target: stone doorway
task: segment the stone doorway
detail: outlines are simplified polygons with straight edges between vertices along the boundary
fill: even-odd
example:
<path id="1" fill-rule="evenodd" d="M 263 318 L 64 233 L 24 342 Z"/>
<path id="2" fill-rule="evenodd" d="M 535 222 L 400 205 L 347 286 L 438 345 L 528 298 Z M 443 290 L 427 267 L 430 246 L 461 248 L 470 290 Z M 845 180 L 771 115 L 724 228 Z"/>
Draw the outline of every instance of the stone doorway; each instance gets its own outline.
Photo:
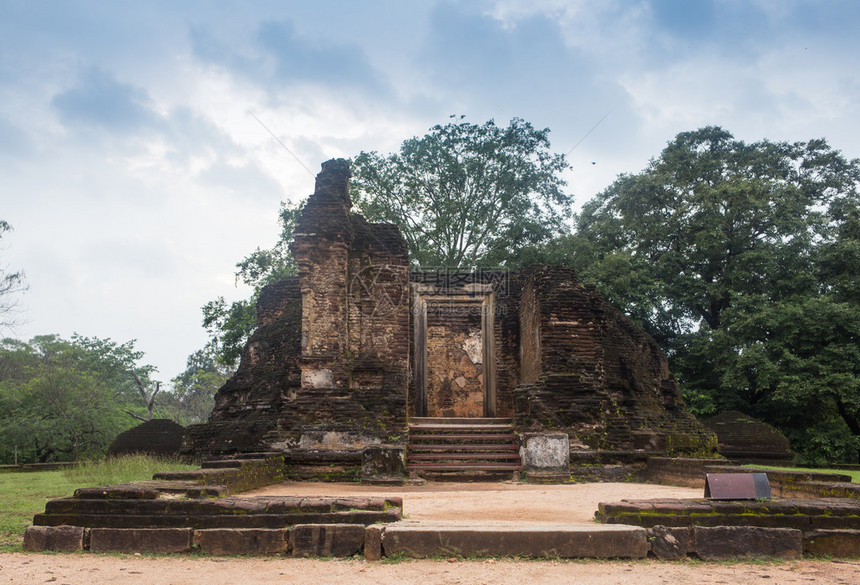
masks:
<path id="1" fill-rule="evenodd" d="M 414 325 L 416 378 L 415 415 L 431 417 L 486 417 L 495 415 L 495 365 L 493 325 L 493 294 L 441 295 L 418 295 L 414 299 L 415 318 Z"/>

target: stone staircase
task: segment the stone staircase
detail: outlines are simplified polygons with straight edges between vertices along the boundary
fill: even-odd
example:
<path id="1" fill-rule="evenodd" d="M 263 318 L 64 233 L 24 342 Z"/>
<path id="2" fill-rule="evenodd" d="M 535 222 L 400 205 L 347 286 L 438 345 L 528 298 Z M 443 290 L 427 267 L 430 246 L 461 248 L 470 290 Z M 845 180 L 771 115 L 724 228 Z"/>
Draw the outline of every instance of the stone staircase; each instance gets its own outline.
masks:
<path id="1" fill-rule="evenodd" d="M 410 474 L 430 479 L 467 480 L 492 480 L 518 474 L 522 467 L 512 421 L 507 418 L 414 417 L 410 421 L 407 460 L 407 470 Z"/>

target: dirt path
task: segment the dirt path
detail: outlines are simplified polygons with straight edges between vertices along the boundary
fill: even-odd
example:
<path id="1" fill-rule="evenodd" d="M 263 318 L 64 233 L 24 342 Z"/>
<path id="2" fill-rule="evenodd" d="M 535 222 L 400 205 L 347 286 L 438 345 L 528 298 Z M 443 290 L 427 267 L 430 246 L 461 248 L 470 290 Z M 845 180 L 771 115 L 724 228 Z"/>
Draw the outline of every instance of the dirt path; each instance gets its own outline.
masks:
<path id="1" fill-rule="evenodd" d="M 59 555 L 51 554 L 0 554 L 0 583 L 19 585 L 173 585 L 249 585 L 276 583 L 280 585 L 378 585 L 382 584 L 415 585 L 453 584 L 462 585 L 516 584 L 577 585 L 642 585 L 689 584 L 696 585 L 827 584 L 854 585 L 860 582 L 860 562 L 840 563 L 821 561 L 801 561 L 770 564 L 709 564 L 692 562 L 674 563 L 651 561 L 629 562 L 586 562 L 492 560 L 451 562 L 441 561 L 405 561 L 393 564 L 370 563 L 359 560 L 327 560 L 251 558 L 235 559 L 172 557 L 153 558 L 129 556 L 102 556 L 90 554 Z"/>
<path id="2" fill-rule="evenodd" d="M 280 585 L 378 585 L 382 584 L 423 585 L 447 584 L 466 585 L 516 584 L 537 585 L 649 585 L 688 584 L 699 585 L 806 584 L 810 583 L 852 585 L 860 583 L 860 562 L 797 561 L 774 563 L 722 563 L 638 561 L 538 561 L 499 560 L 435 561 L 368 562 L 358 559 L 318 560 L 274 558 L 221 558 L 176 556 L 104 555 L 84 554 L 0 554 L 0 585 L 94 585 L 249 585 L 276 583 Z M 507 520 L 569 522 L 591 522 L 598 502 L 628 498 L 699 497 L 702 490 L 649 485 L 623 484 L 529 485 L 521 484 L 430 484 L 423 486 L 383 487 L 348 484 L 284 483 L 245 495 L 402 495 L 405 513 L 413 520 Z"/>

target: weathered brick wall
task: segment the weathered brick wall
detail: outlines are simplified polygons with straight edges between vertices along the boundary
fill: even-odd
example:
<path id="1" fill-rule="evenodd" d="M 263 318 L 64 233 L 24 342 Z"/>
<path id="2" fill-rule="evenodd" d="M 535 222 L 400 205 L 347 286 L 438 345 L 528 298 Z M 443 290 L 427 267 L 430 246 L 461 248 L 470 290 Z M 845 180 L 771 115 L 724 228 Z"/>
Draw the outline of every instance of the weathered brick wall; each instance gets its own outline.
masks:
<path id="1" fill-rule="evenodd" d="M 362 371 L 362 362 L 376 362 L 404 376 L 409 367 L 409 320 L 408 255 L 405 242 L 396 226 L 388 224 L 368 224 L 361 215 L 352 214 L 353 239 L 349 262 L 348 287 L 349 292 L 348 315 L 349 354 L 356 357 L 352 367 L 353 383 L 362 384 L 355 379 L 356 371 Z M 397 382 L 405 389 L 405 379 Z"/>
<path id="2" fill-rule="evenodd" d="M 512 417 L 514 406 L 514 390 L 520 382 L 521 373 L 520 362 L 520 347 L 521 339 L 519 309 L 520 305 L 520 296 L 524 279 L 520 273 L 508 273 L 503 286 L 495 296 L 495 341 L 496 363 L 496 417 Z"/>
<path id="3" fill-rule="evenodd" d="M 273 449 L 272 441 L 297 442 L 298 436 L 288 425 L 286 438 L 280 425 L 285 405 L 294 403 L 299 399 L 301 373 L 299 368 L 301 329 L 301 298 L 298 279 L 293 277 L 265 287 L 261 292 L 258 307 L 258 327 L 244 348 L 237 372 L 216 394 L 213 412 L 207 424 L 188 426 L 184 451 L 199 458 L 205 458 L 234 453 L 265 451 Z"/>
<path id="4" fill-rule="evenodd" d="M 670 375 L 667 361 L 656 342 L 617 310 L 607 304 L 593 286 L 580 284 L 571 268 L 547 267 L 533 271 L 524 287 L 520 312 L 522 329 L 537 327 L 537 364 L 528 365 L 529 371 L 539 372 L 539 381 L 517 387 L 516 422 L 520 430 L 562 430 L 571 434 L 571 449 L 637 450 L 705 455 L 714 452 L 715 438 L 686 409 L 677 384 Z"/>
<path id="5" fill-rule="evenodd" d="M 204 457 L 240 452 L 300 450 L 302 461 L 310 457 L 309 451 L 351 451 L 370 444 L 404 440 L 409 352 L 408 261 L 405 242 L 394 225 L 372 224 L 352 212 L 348 189 L 349 167 L 344 159 L 325 162 L 316 182 L 316 189 L 301 214 L 290 249 L 299 266 L 299 276 L 263 288 L 258 305 L 258 328 L 244 349 L 238 372 L 219 390 L 210 423 L 190 428 L 186 449 Z"/>

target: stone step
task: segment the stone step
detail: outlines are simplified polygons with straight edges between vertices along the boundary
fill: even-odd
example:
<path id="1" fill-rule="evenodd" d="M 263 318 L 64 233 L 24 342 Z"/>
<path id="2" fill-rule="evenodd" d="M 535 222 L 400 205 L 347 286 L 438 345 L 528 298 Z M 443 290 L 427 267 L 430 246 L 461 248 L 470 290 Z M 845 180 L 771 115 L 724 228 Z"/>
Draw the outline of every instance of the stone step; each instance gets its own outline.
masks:
<path id="1" fill-rule="evenodd" d="M 264 459 L 252 459 L 227 459 L 207 460 L 202 463 L 201 468 L 206 469 L 240 468 L 245 465 L 259 464 L 260 465 L 265 464 L 266 460 Z"/>
<path id="2" fill-rule="evenodd" d="M 510 418 L 419 417 L 411 419 L 406 471 L 419 474 L 426 478 L 430 474 L 436 479 L 454 478 L 463 481 L 481 480 L 486 481 L 498 479 L 501 472 L 517 472 L 521 470 L 521 463 L 513 425 Z"/>
<path id="3" fill-rule="evenodd" d="M 303 524 L 342 524 L 367 525 L 398 521 L 401 517 L 399 510 L 376 511 L 362 510 L 322 513 L 266 514 L 232 515 L 189 515 L 166 514 L 143 515 L 103 514 L 38 514 L 34 516 L 33 524 L 39 526 L 77 526 L 93 528 L 112 528 L 135 529 L 158 528 L 193 528 L 198 529 L 221 528 L 257 528 L 274 529 Z"/>
<path id="4" fill-rule="evenodd" d="M 520 461 L 519 453 L 511 452 L 465 453 L 453 451 L 446 453 L 410 453 L 410 460 L 414 462 L 423 461 L 446 460 L 446 461 L 457 460 L 476 460 L 487 461 L 493 459 L 503 459 Z"/>
<path id="5" fill-rule="evenodd" d="M 412 417 L 410 420 L 410 425 L 421 424 L 456 424 L 479 425 L 502 424 L 511 425 L 513 422 L 512 418 L 490 417 Z"/>
<path id="6" fill-rule="evenodd" d="M 464 424 L 460 423 L 440 424 L 421 423 L 423 424 L 414 424 L 410 425 L 410 431 L 435 432 L 443 433 L 469 431 L 489 434 L 503 432 L 511 432 L 514 428 L 508 424 Z"/>
<path id="7" fill-rule="evenodd" d="M 518 463 L 446 463 L 430 462 L 422 463 L 407 463 L 407 471 L 419 471 L 423 470 L 432 471 L 519 471 L 522 466 Z"/>
<path id="8" fill-rule="evenodd" d="M 493 434 L 468 433 L 446 434 L 432 434 L 420 433 L 418 434 L 410 434 L 410 443 L 413 441 L 421 441 L 425 440 L 436 441 L 450 440 L 457 441 L 484 440 L 498 440 L 513 441 L 516 437 L 514 433 Z"/>
<path id="9" fill-rule="evenodd" d="M 257 514 L 327 513 L 354 510 L 366 510 L 379 511 L 402 508 L 402 500 L 398 498 L 325 498 L 279 496 L 249 498 L 228 496 L 220 498 L 202 498 L 196 499 L 174 498 L 139 499 L 111 498 L 86 498 L 70 497 L 51 500 L 46 503 L 45 514 L 69 514 L 73 513 L 90 514 L 143 515 L 172 514 L 179 515 L 216 515 L 247 516 Z"/>
<path id="10" fill-rule="evenodd" d="M 410 445 L 409 450 L 410 454 L 425 452 L 435 452 L 440 451 L 447 452 L 453 449 L 463 452 L 505 452 L 509 451 L 518 452 L 518 446 L 514 443 L 484 443 L 466 444 L 436 443 L 415 443 Z"/>

